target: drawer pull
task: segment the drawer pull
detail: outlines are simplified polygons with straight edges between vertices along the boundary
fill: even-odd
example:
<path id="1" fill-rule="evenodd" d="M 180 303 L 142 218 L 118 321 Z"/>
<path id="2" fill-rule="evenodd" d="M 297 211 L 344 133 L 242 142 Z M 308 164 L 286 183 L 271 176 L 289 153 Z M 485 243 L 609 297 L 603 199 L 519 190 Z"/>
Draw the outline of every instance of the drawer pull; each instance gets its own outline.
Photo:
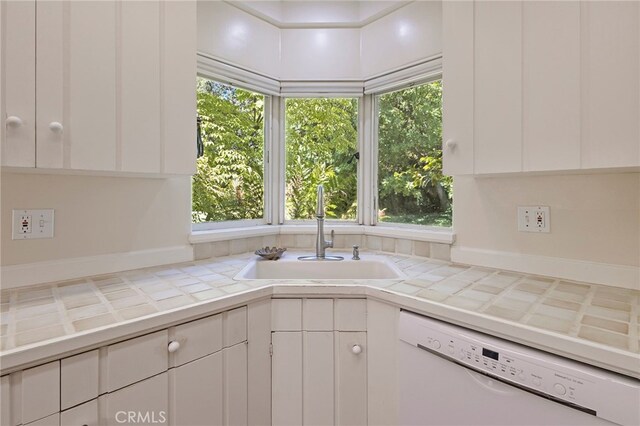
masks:
<path id="1" fill-rule="evenodd" d="M 356 354 L 357 355 L 361 353 L 362 351 L 362 350 L 361 346 L 356 344 L 357 345 L 353 345 L 352 349 L 352 353 Z"/>
<path id="2" fill-rule="evenodd" d="M 5 123 L 7 127 L 14 128 L 20 127 L 24 124 L 23 123 L 22 119 L 16 116 L 10 116 L 6 119 Z"/>
<path id="3" fill-rule="evenodd" d="M 59 122 L 52 122 L 49 124 L 49 128 L 52 132 L 57 133 L 62 133 L 63 131 L 63 125 Z"/>
<path id="4" fill-rule="evenodd" d="M 177 351 L 180 347 L 180 343 L 177 341 L 171 341 L 168 345 L 168 351 L 169 353 L 173 353 Z"/>

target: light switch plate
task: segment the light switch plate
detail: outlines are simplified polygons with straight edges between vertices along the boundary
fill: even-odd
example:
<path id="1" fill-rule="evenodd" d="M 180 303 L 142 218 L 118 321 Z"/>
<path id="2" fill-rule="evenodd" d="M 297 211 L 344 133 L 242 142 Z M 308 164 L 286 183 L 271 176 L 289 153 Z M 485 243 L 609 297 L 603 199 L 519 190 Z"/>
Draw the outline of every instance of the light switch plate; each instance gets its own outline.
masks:
<path id="1" fill-rule="evenodd" d="M 28 239 L 53 238 L 54 232 L 54 209 L 31 209 L 29 210 L 13 210 L 12 223 L 12 240 Z"/>
<path id="2" fill-rule="evenodd" d="M 550 210 L 548 206 L 522 206 L 518 208 L 518 231 L 525 232 L 550 233 Z"/>

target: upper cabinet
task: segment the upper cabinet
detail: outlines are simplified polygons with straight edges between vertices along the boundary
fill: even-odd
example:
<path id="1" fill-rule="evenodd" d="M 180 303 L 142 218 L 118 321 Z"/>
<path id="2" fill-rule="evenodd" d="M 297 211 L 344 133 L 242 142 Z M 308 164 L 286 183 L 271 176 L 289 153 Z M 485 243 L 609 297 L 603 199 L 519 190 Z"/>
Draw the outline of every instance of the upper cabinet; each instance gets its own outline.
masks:
<path id="1" fill-rule="evenodd" d="M 443 2 L 443 114 L 444 170 L 448 175 L 607 169 L 640 167 L 640 4 L 636 2 L 593 2 L 464 1 L 460 2 Z"/>
<path id="2" fill-rule="evenodd" d="M 195 124 L 196 110 L 195 87 L 196 65 L 196 2 L 131 1 L 76 2 L 64 1 L 9 1 L 1 3 L 3 48 L 2 103 L 2 166 L 8 166 L 110 172 L 126 172 L 156 174 L 191 174 L 195 172 Z"/>

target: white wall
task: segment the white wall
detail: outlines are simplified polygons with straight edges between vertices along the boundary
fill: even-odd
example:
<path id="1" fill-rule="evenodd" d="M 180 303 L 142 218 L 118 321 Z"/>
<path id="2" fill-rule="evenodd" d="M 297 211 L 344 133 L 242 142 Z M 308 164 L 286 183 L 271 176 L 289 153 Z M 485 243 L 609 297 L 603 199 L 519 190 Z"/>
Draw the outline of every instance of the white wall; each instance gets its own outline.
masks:
<path id="1" fill-rule="evenodd" d="M 360 29 L 282 29 L 281 34 L 282 51 L 281 62 L 281 79 L 286 80 L 360 80 L 361 76 L 359 60 L 360 54 Z"/>
<path id="2" fill-rule="evenodd" d="M 438 1 L 418 1 L 405 6 L 386 16 L 363 27 L 361 31 L 361 73 L 365 79 L 415 62 L 442 53 L 442 3 Z"/>
<path id="3" fill-rule="evenodd" d="M 440 1 L 419 1 L 410 3 L 379 19 L 361 28 L 279 28 L 224 2 L 200 0 L 198 4 L 198 51 L 222 60 L 279 80 L 363 80 L 442 53 L 441 40 L 442 26 L 441 21 L 442 5 Z M 312 22 L 356 21 L 364 15 L 369 15 L 389 6 L 389 2 L 372 3 L 360 5 L 356 2 L 309 2 L 291 3 L 279 11 L 277 4 L 248 2 L 251 6 L 280 18 L 285 22 L 301 20 Z"/>
<path id="4" fill-rule="evenodd" d="M 571 259 L 618 265 L 640 266 L 640 173 L 620 173 L 616 174 L 564 175 L 518 177 L 514 176 L 490 178 L 454 177 L 454 227 L 457 235 L 456 247 Z M 545 205 L 550 207 L 551 223 L 551 232 L 547 234 L 517 232 L 516 207 L 528 205 Z"/>
<path id="5" fill-rule="evenodd" d="M 163 179 L 51 175 L 2 172 L 1 178 L 0 213 L 1 219 L 1 262 L 3 266 L 99 255 L 188 245 L 191 212 L 190 197 L 190 177 Z M 11 240 L 11 225 L 12 209 L 24 209 L 55 208 L 55 235 L 54 239 Z"/>
<path id="6" fill-rule="evenodd" d="M 198 1 L 197 5 L 198 17 L 198 51 L 205 53 L 250 70 L 275 78 L 280 76 L 280 30 L 276 27 L 221 1 Z"/>

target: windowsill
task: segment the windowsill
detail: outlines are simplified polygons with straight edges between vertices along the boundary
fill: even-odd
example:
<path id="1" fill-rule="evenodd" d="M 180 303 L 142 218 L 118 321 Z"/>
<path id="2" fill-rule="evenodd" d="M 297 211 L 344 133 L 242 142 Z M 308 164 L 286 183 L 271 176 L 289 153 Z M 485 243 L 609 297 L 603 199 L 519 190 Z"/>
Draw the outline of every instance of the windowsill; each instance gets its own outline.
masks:
<path id="1" fill-rule="evenodd" d="M 388 225 L 380 226 L 367 226 L 351 224 L 343 225 L 325 224 L 325 229 L 327 233 L 334 229 L 337 235 L 364 235 L 397 238 L 448 244 L 452 244 L 455 240 L 455 232 L 450 228 L 444 228 L 440 230 L 436 228 L 421 229 L 406 227 L 396 227 Z M 273 235 L 308 234 L 315 234 L 318 227 L 314 224 L 301 224 L 299 225 L 263 225 L 247 227 L 196 231 L 192 231 L 188 241 L 192 244 L 221 241 L 242 238 L 246 238 Z"/>

